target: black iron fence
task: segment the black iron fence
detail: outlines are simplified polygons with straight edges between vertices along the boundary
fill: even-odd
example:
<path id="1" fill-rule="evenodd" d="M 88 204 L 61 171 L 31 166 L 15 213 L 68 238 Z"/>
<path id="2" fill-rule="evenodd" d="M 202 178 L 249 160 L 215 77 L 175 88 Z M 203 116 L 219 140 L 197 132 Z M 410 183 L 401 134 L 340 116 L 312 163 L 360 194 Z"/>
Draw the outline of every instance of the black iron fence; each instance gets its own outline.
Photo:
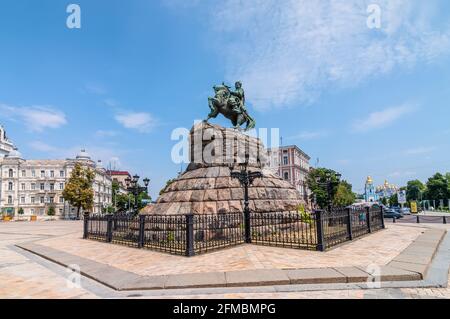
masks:
<path id="1" fill-rule="evenodd" d="M 191 256 L 241 244 L 245 242 L 260 245 L 323 251 L 343 243 L 384 228 L 383 213 L 381 209 L 372 209 L 334 208 L 330 211 L 316 211 L 312 213 L 300 212 L 284 212 L 250 213 L 249 219 L 250 227 L 245 227 L 244 213 L 232 213 L 212 215 L 166 215 L 143 215 L 135 217 L 127 215 L 110 215 L 102 216 L 86 214 L 84 218 L 84 238 L 97 240 L 139 248 L 144 248 L 178 255 Z M 246 234 L 247 228 L 250 234 Z"/>

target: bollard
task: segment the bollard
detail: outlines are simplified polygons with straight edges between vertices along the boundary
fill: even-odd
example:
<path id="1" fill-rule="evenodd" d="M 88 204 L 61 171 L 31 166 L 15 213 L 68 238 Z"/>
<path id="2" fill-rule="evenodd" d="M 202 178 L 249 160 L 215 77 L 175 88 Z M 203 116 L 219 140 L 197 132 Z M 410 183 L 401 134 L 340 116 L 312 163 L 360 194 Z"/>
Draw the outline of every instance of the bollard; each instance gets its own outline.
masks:
<path id="1" fill-rule="evenodd" d="M 185 256 L 190 257 L 194 256 L 195 255 L 194 244 L 194 216 L 195 215 L 191 214 L 189 215 L 185 215 L 186 221 L 186 245 Z"/>
<path id="2" fill-rule="evenodd" d="M 447 224 L 446 216 L 443 216 L 443 224 Z"/>
<path id="3" fill-rule="evenodd" d="M 417 224 L 420 224 L 420 217 L 418 214 L 416 218 L 417 218 Z"/>

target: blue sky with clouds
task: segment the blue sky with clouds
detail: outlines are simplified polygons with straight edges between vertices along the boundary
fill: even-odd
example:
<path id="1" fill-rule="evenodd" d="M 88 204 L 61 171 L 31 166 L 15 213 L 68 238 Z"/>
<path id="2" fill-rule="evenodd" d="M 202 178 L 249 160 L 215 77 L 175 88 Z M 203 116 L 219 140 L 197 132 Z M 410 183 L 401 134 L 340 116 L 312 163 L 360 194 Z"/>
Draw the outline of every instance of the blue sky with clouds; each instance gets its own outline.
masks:
<path id="1" fill-rule="evenodd" d="M 208 112 L 207 99 L 214 84 L 241 80 L 244 84 L 250 111 L 256 119 L 259 127 L 280 128 L 284 144 L 297 144 L 314 158 L 310 162 L 340 170 L 354 186 L 355 191 L 361 191 L 366 175 L 372 175 L 378 184 L 387 179 L 400 185 L 413 178 L 424 179 L 436 171 L 450 171 L 450 109 L 450 3 L 446 0 L 377 0 L 381 10 L 381 29 L 369 29 L 366 24 L 368 6 L 374 1 L 358 0 L 249 0 L 193 1 L 97 0 L 70 1 L 54 0 L 2 0 L 0 6 L 0 122 L 26 158 L 72 157 L 80 148 L 86 148 L 94 157 L 151 178 L 154 196 L 168 179 L 175 176 L 181 167 L 171 162 L 171 131 L 178 127 L 190 128 L 194 120 L 205 118 Z M 66 8 L 71 2 L 81 6 L 81 30 L 66 28 Z M 217 124 L 227 124 L 223 119 L 216 119 Z"/>

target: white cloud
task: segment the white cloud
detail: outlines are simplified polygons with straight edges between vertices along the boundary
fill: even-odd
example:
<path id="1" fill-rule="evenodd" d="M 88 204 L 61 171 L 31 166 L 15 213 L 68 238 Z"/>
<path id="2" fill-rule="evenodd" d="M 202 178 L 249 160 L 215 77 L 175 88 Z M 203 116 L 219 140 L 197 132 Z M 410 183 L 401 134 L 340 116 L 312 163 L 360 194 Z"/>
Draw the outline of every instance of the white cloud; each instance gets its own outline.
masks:
<path id="1" fill-rule="evenodd" d="M 414 1 L 408 0 L 376 0 L 381 8 L 381 29 L 369 29 L 366 24 L 368 16 L 366 9 L 374 0 L 254 0 L 250 1 L 234 0 L 224 0 L 217 2 L 201 2 L 202 10 L 206 7 L 211 27 L 211 42 L 217 46 L 217 50 L 223 57 L 227 80 L 231 82 L 238 79 L 243 81 L 249 103 L 260 110 L 299 105 L 311 102 L 327 87 L 350 87 L 376 76 L 390 73 L 398 67 L 411 67 L 420 61 L 430 62 L 450 52 L 450 29 L 445 19 L 436 19 L 435 15 L 442 4 L 446 5 L 447 0 Z M 180 2 L 173 0 L 165 0 L 171 4 Z M 186 12 L 193 8 L 185 8 Z"/>
<path id="2" fill-rule="evenodd" d="M 51 107 L 44 106 L 40 106 L 20 107 L 0 104 L 0 108 L 2 115 L 12 120 L 25 122 L 24 123 L 29 131 L 40 132 L 47 128 L 51 128 L 55 129 L 67 124 L 66 117 L 64 113 Z"/>
<path id="3" fill-rule="evenodd" d="M 130 112 L 128 113 L 123 113 L 115 115 L 115 119 L 126 128 L 130 129 L 134 129 L 142 133 L 148 133 L 157 125 L 157 121 L 151 114 L 143 112 Z"/>
<path id="4" fill-rule="evenodd" d="M 103 101 L 105 105 L 109 106 L 110 107 L 117 107 L 119 104 L 119 102 L 114 99 L 110 98 L 108 98 Z"/>
<path id="5" fill-rule="evenodd" d="M 322 131 L 305 131 L 291 137 L 291 139 L 298 140 L 309 140 L 321 138 L 328 136 L 328 132 Z"/>
<path id="6" fill-rule="evenodd" d="M 60 151 L 59 150 L 59 149 L 44 142 L 40 141 L 33 141 L 28 145 L 33 149 L 42 152 L 46 152 L 51 153 Z"/>
<path id="7" fill-rule="evenodd" d="M 434 151 L 437 148 L 435 147 L 418 147 L 416 148 L 412 148 L 404 151 L 405 154 L 408 155 L 427 155 Z"/>
<path id="8" fill-rule="evenodd" d="M 411 113 L 415 111 L 416 107 L 409 105 L 401 105 L 403 106 L 394 107 L 386 109 L 382 111 L 370 113 L 367 118 L 356 121 L 353 126 L 354 131 L 359 132 L 364 132 L 379 128 L 382 128 L 391 124 L 405 115 Z"/>

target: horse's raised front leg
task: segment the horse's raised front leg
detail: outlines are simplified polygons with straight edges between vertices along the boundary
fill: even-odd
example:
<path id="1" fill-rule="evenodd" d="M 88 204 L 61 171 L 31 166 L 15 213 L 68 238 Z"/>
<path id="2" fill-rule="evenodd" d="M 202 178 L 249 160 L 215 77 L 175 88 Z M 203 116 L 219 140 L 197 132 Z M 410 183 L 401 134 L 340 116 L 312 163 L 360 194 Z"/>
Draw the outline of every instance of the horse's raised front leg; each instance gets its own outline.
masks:
<path id="1" fill-rule="evenodd" d="M 216 107 L 214 103 L 214 99 L 213 98 L 209 98 L 208 100 L 208 104 L 211 110 L 211 111 L 208 116 L 208 118 L 204 121 L 207 122 L 212 118 L 216 118 L 218 116 L 219 112 L 218 108 Z"/>

